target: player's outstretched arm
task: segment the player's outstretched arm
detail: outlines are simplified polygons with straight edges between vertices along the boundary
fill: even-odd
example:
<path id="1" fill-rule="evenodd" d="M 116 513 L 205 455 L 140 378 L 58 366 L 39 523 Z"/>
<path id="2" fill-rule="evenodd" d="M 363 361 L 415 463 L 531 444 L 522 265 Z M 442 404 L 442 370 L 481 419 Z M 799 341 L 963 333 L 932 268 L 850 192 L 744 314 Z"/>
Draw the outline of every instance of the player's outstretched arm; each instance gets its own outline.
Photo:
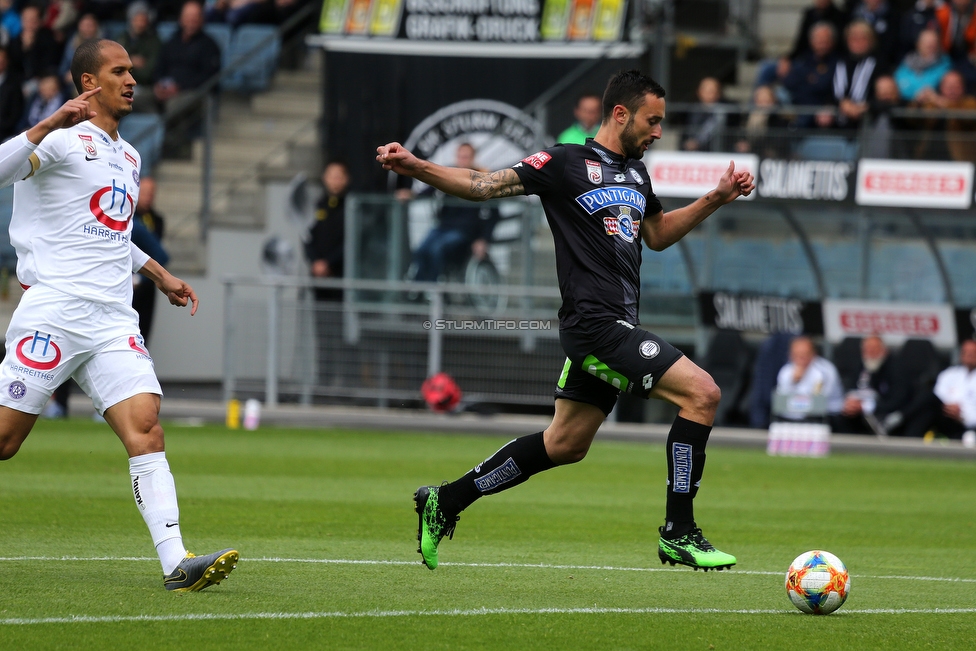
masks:
<path id="1" fill-rule="evenodd" d="M 493 172 L 482 172 L 469 169 L 443 166 L 418 158 L 398 143 L 391 143 L 377 148 L 377 160 L 386 170 L 417 179 L 448 194 L 473 201 L 483 201 L 488 199 L 524 195 L 525 191 L 520 178 L 513 169 L 504 169 Z"/>
<path id="2" fill-rule="evenodd" d="M 149 259 L 138 272 L 153 281 L 161 292 L 165 294 L 172 305 L 183 307 L 191 302 L 191 316 L 195 315 L 199 303 L 199 299 L 190 285 L 169 273 L 155 260 Z"/>
<path id="3" fill-rule="evenodd" d="M 644 241 L 652 250 L 661 251 L 677 242 L 720 207 L 735 200 L 740 196 L 748 196 L 755 188 L 753 175 L 748 172 L 736 172 L 733 161 L 714 190 L 687 206 L 666 213 L 660 212 L 656 215 L 649 215 L 642 221 L 641 234 Z"/>

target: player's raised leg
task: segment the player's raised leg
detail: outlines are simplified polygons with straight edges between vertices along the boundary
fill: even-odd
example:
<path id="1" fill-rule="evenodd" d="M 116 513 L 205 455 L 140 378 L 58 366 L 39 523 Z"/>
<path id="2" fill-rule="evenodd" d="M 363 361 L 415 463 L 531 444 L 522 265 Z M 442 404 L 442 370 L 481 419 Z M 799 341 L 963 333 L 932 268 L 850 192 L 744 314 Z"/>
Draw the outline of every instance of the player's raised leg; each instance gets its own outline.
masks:
<path id="1" fill-rule="evenodd" d="M 136 504 L 150 532 L 163 569 L 165 587 L 169 590 L 186 591 L 197 591 L 221 582 L 236 566 L 239 556 L 237 550 L 229 549 L 199 557 L 187 552 L 183 543 L 179 522 L 179 510 L 174 480 L 165 456 L 163 430 L 158 421 L 160 396 L 153 393 L 140 393 L 123 400 L 106 409 L 104 413 L 106 420 L 119 437 L 128 452 L 132 489 Z"/>
<path id="2" fill-rule="evenodd" d="M 694 518 L 693 501 L 699 489 L 706 457 L 705 449 L 721 394 L 711 376 L 688 359 L 684 356 L 672 365 L 650 392 L 651 397 L 662 399 L 679 406 L 680 410 L 671 428 L 667 442 L 668 477 L 665 526 L 660 527 L 659 556 L 663 563 L 679 563 L 698 569 L 726 569 L 737 563 L 735 557 L 715 549 L 703 535 Z"/>
<path id="3" fill-rule="evenodd" d="M 577 462 L 583 459 L 605 415 L 597 406 L 560 398 L 555 403 L 555 414 L 552 422 L 546 430 L 511 441 L 456 481 L 439 486 L 423 486 L 415 494 L 416 510 L 419 516 L 418 533 L 419 548 L 424 564 L 433 571 L 438 565 L 438 545 L 444 536 L 452 537 L 460 513 L 483 495 L 494 494 L 521 484 L 533 475 L 557 466 Z"/>

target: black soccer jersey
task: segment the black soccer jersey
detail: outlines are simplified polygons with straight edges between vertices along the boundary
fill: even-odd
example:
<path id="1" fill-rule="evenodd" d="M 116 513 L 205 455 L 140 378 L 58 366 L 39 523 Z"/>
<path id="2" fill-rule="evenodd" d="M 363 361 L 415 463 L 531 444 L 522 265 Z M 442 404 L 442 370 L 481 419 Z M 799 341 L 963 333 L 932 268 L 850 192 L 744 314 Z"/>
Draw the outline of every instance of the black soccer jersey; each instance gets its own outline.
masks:
<path id="1" fill-rule="evenodd" d="M 540 196 L 554 238 L 557 273 L 563 303 L 559 311 L 560 328 L 572 327 L 582 319 L 607 318 L 638 324 L 641 252 L 640 225 L 645 215 L 658 213 L 663 208 L 652 190 L 648 173 L 643 163 L 606 150 L 591 139 L 584 145 L 557 145 L 527 157 L 513 166 L 527 193 Z"/>

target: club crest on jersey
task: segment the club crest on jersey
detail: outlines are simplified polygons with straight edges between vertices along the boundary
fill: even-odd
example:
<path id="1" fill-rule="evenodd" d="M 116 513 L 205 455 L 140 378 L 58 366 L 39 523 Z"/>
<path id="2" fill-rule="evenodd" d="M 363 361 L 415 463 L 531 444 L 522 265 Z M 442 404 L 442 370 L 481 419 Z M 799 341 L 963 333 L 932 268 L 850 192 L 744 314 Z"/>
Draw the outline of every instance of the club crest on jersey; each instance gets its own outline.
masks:
<path id="1" fill-rule="evenodd" d="M 88 156 L 94 157 L 97 156 L 97 151 L 95 146 L 90 135 L 78 134 L 78 136 L 81 140 L 84 148 Z"/>
<path id="2" fill-rule="evenodd" d="M 612 236 L 618 236 L 627 242 L 633 242 L 636 237 L 637 231 L 637 226 L 631 216 L 631 208 L 624 206 L 620 208 L 620 214 L 616 216 L 608 216 L 603 218 L 606 234 Z"/>
<path id="3" fill-rule="evenodd" d="M 636 219 L 640 220 L 646 207 L 646 197 L 635 189 L 621 186 L 610 186 L 602 188 L 596 188 L 580 195 L 574 200 L 591 216 L 599 210 L 612 207 L 627 207 L 636 211 Z"/>
<path id="4" fill-rule="evenodd" d="M 541 170 L 543 166 L 551 160 L 551 155 L 543 151 L 541 151 L 524 158 L 522 161 L 537 170 Z"/>
<path id="5" fill-rule="evenodd" d="M 634 181 L 639 185 L 645 183 L 642 177 L 635 169 L 631 168 L 629 172 Z"/>
<path id="6" fill-rule="evenodd" d="M 52 340 L 52 335 L 35 331 L 34 335 L 26 337 L 19 341 L 15 349 L 16 355 L 19 361 L 29 368 L 40 371 L 49 371 L 55 368 L 61 361 L 62 353 L 59 347 Z"/>
<path id="7" fill-rule="evenodd" d="M 597 161 L 584 160 L 587 172 L 587 177 L 593 184 L 598 185 L 603 184 L 603 178 L 602 165 Z"/>
<path id="8" fill-rule="evenodd" d="M 90 210 L 97 220 L 108 228 L 115 231 L 126 231 L 129 221 L 134 211 L 134 203 L 132 197 L 128 192 L 125 184 L 116 185 L 116 180 L 112 178 L 112 185 L 101 188 L 92 195 L 90 202 Z"/>

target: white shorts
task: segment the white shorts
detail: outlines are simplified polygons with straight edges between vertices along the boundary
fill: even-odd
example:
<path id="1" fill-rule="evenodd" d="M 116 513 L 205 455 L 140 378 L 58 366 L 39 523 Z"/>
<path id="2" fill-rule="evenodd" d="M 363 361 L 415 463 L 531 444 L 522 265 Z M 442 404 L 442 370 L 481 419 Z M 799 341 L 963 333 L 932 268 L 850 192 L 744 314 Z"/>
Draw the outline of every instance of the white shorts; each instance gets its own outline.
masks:
<path id="1" fill-rule="evenodd" d="M 99 414 L 117 403 L 140 393 L 162 394 L 150 355 L 139 332 L 137 313 L 129 306 L 104 304 L 73 297 L 48 287 L 37 285 L 26 291 L 13 315 L 6 334 L 6 355 L 0 367 L 0 405 L 31 414 L 39 414 L 55 389 L 72 377 L 92 400 Z"/>

